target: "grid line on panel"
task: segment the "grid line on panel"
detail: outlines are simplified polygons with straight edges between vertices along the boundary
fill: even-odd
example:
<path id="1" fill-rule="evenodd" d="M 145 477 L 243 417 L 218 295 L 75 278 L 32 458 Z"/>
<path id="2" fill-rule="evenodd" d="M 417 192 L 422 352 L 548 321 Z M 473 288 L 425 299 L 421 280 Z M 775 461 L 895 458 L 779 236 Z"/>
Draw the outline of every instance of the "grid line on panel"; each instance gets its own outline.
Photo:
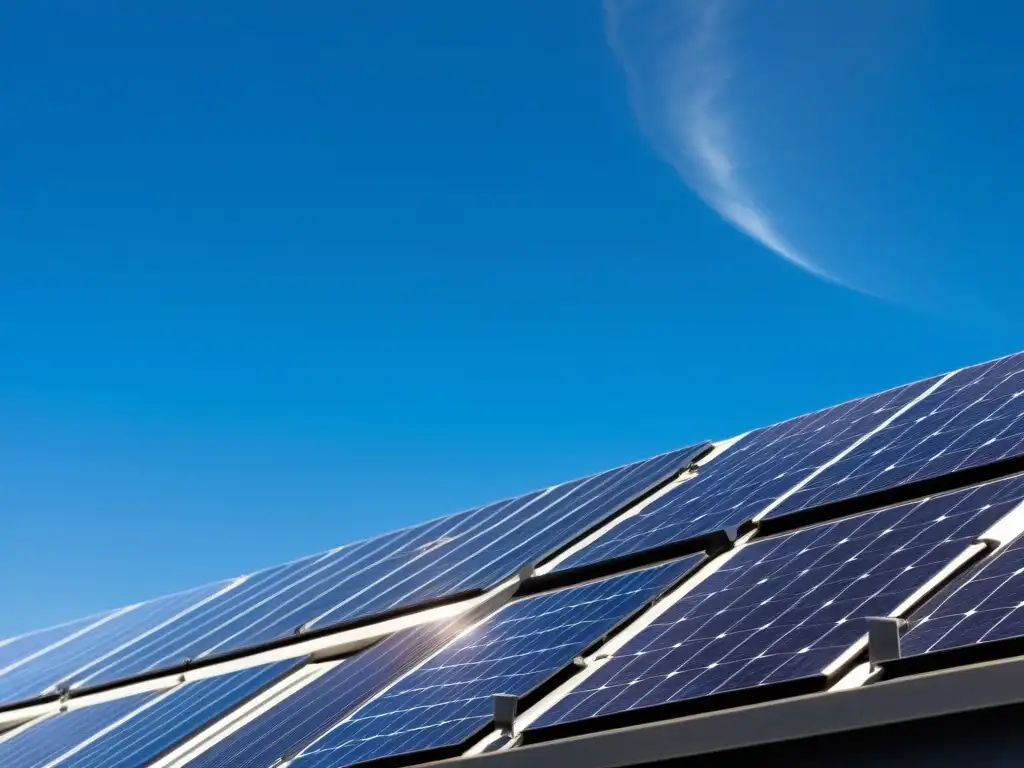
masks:
<path id="1" fill-rule="evenodd" d="M 720 530 L 746 523 L 812 473 L 849 448 L 912 403 L 939 380 L 934 378 L 848 402 L 753 431 L 699 470 L 697 477 L 681 484 L 558 566 L 557 570 L 566 570 L 662 547 L 669 543 L 694 541 Z"/>
<path id="2" fill-rule="evenodd" d="M 172 690 L 160 700 L 128 719 L 76 753 L 60 761 L 59 768 L 134 768 L 147 764 L 203 726 L 224 715 L 232 709 L 297 666 L 295 659 L 247 668 L 218 676 L 184 683 Z"/>
<path id="3" fill-rule="evenodd" d="M 1014 478 L 864 514 L 744 544 L 717 570 L 683 596 L 533 723 L 530 728 L 536 730 L 653 707 L 695 702 L 702 697 L 822 677 L 826 668 L 867 633 L 866 617 L 888 615 L 943 570 L 980 535 L 1008 513 L 1024 498 L 1024 479 Z"/>
<path id="4" fill-rule="evenodd" d="M 549 686 L 561 671 L 571 667 L 572 660 L 696 566 L 704 558 L 698 556 L 574 587 L 518 600 L 463 635 L 302 751 L 293 764 L 297 768 L 326 768 L 411 753 L 458 747 L 491 722 L 493 695 L 503 693 L 523 697 Z"/>
<path id="5" fill-rule="evenodd" d="M 955 373 L 934 392 L 889 424 L 771 511 L 769 518 L 785 516 L 802 509 L 812 508 L 900 488 L 905 489 L 957 473 L 1024 456 L 1024 352 L 964 369 Z"/>
<path id="6" fill-rule="evenodd" d="M 399 677 L 463 630 L 463 619 L 457 619 L 446 623 L 417 626 L 388 637 L 369 648 L 346 658 L 335 667 L 294 691 L 236 731 L 199 754 L 186 764 L 191 768 L 262 768 L 292 756 L 385 686 Z"/>
<path id="7" fill-rule="evenodd" d="M 82 670 L 79 684 L 96 685 L 182 664 L 186 658 L 209 658 L 294 636 L 297 629 L 321 631 L 345 622 L 419 605 L 448 596 L 477 593 L 514 574 L 524 563 L 533 563 L 617 511 L 624 504 L 681 470 L 700 447 L 690 447 L 556 486 L 407 528 L 250 576 L 235 589 L 110 658 Z"/>
<path id="8" fill-rule="evenodd" d="M 0 743 L 0 766 L 15 768 L 41 768 L 131 713 L 154 699 L 159 693 L 144 693 L 63 712 L 42 719 L 27 729 Z"/>

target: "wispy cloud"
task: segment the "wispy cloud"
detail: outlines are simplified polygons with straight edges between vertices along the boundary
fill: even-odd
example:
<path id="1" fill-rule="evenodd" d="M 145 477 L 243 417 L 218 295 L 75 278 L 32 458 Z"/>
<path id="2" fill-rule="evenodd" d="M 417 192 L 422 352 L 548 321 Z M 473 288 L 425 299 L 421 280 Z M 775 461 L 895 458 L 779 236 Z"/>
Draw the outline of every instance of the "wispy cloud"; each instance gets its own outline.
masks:
<path id="1" fill-rule="evenodd" d="M 729 80 L 732 66 L 726 42 L 726 0 L 605 0 L 606 27 L 609 43 L 627 73 L 631 99 L 641 125 L 688 185 L 728 222 L 786 260 L 824 280 L 840 284 L 839 279 L 830 274 L 787 241 L 764 208 L 759 205 L 737 174 L 737 162 L 730 138 L 730 123 L 720 104 Z"/>

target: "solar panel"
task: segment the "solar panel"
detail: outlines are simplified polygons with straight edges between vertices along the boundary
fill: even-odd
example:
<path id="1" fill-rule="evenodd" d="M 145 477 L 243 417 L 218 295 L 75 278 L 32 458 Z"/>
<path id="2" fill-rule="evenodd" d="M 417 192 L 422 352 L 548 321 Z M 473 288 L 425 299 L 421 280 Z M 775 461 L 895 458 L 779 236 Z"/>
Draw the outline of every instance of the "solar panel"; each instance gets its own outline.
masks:
<path id="1" fill-rule="evenodd" d="M 526 564 L 535 564 L 546 555 L 553 553 L 659 485 L 679 474 L 694 458 L 710 448 L 710 443 L 687 447 L 554 487 L 529 509 L 520 507 L 516 515 L 501 515 L 474 535 L 455 534 L 451 549 L 438 549 L 418 565 L 418 580 L 429 577 L 426 584 L 411 591 L 402 601 L 416 602 L 447 592 L 472 588 L 485 589 L 496 585 Z M 320 623 L 329 623 L 337 614 L 329 614 Z"/>
<path id="2" fill-rule="evenodd" d="M 502 693 L 523 696 L 534 692 L 571 664 L 573 659 L 703 560 L 699 555 L 571 588 L 527 598 L 508 605 L 489 620 L 467 632 L 301 752 L 292 765 L 296 768 L 326 768 L 408 753 L 457 747 L 491 723 L 494 694 Z"/>
<path id="3" fill-rule="evenodd" d="M 1019 538 L 991 559 L 985 560 L 936 596 L 911 616 L 908 628 L 901 641 L 901 652 L 905 657 L 1024 637 L 1024 538 Z"/>
<path id="4" fill-rule="evenodd" d="M 1024 455 L 1024 372 L 1024 352 L 956 372 L 933 393 L 873 435 L 849 454 L 809 482 L 772 511 L 768 517 L 781 516 L 802 508 L 813 507 L 928 480 L 940 476 Z"/>
<path id="5" fill-rule="evenodd" d="M 233 733 L 188 762 L 189 768 L 264 768 L 295 754 L 386 685 L 395 680 L 465 629 L 459 620 L 442 624 L 421 625 L 388 637 L 370 648 L 350 657 L 292 693 Z"/>
<path id="6" fill-rule="evenodd" d="M 658 706 L 683 703 L 715 694 L 816 678 L 823 684 L 826 670 L 867 632 L 866 617 L 889 615 L 969 548 L 970 543 L 1024 499 L 1024 479 L 1014 478 L 910 503 L 752 542 L 739 548 L 720 568 L 674 603 L 627 642 L 531 726 L 536 730 Z"/>
<path id="7" fill-rule="evenodd" d="M 625 504 L 678 473 L 704 446 L 691 446 L 658 457 L 367 540 L 251 576 L 240 585 L 183 618 L 110 657 L 80 668 L 75 679 L 82 684 L 95 684 L 181 663 L 185 658 L 201 658 L 292 635 L 301 627 L 318 629 L 455 594 L 480 592 L 513 575 L 523 564 L 532 563 L 569 542 L 619 510 Z"/>
<path id="8" fill-rule="evenodd" d="M 133 643 L 119 652 L 87 663 L 70 676 L 79 684 L 97 684 L 181 663 L 188 658 L 198 658 L 207 650 L 228 642 L 236 626 L 261 615 L 272 601 L 288 591 L 289 586 L 309 577 L 324 555 L 316 555 L 250 575 L 240 584 L 217 599 L 210 601 L 188 615 Z"/>
<path id="9" fill-rule="evenodd" d="M 126 768 L 169 757 L 195 768 L 264 768 L 284 761 L 297 768 L 325 768 L 377 760 L 400 764 L 457 754 L 493 726 L 493 695 L 520 696 L 522 709 L 558 698 L 527 725 L 527 742 L 823 687 L 853 664 L 864 646 L 868 617 L 912 613 L 901 640 L 902 658 L 885 667 L 890 677 L 963 660 L 973 652 L 1024 653 L 1024 535 L 983 560 L 976 539 L 1024 501 L 1024 465 L 1024 352 L 756 429 L 648 504 L 521 589 L 519 598 L 476 625 L 483 612 L 402 631 L 342 660 L 311 664 L 293 660 L 254 667 L 85 707 L 76 706 L 83 686 L 106 685 L 194 660 L 244 653 L 266 643 L 384 618 L 394 613 L 480 593 L 568 548 L 676 477 L 710 446 L 702 444 L 394 531 L 236 579 L 0 641 L 0 709 L 71 687 L 70 709 L 0 736 L 0 765 L 21 768 Z M 719 558 L 631 628 L 627 622 L 706 559 L 703 553 L 626 572 L 627 568 L 707 548 L 724 530 L 761 522 L 756 538 Z M 302 666 L 247 722 L 221 731 L 224 715 Z M 511 733 L 486 748 L 508 748 Z M 614 569 L 620 575 L 578 583 Z"/>
<path id="10" fill-rule="evenodd" d="M 45 651 L 49 647 L 65 642 L 83 632 L 115 615 L 117 611 L 104 613 L 6 639 L 0 642 L 0 676 L 22 660 Z"/>
<path id="11" fill-rule="evenodd" d="M 0 671 L 0 702 L 11 702 L 34 697 L 50 690 L 84 664 L 112 653 L 146 633 L 177 617 L 182 616 L 225 587 L 224 582 L 161 598 L 106 614 L 83 626 L 69 625 L 75 631 L 66 635 L 67 626 L 58 632 L 41 632 L 36 639 L 34 651 L 10 663 Z M 45 647 L 39 642 L 43 637 L 53 640 Z"/>
<path id="12" fill-rule="evenodd" d="M 0 742 L 0 766 L 7 768 L 42 768 L 84 741 L 113 726 L 159 694 L 146 693 L 122 698 L 61 713 L 42 719 L 30 727 Z"/>
<path id="13" fill-rule="evenodd" d="M 134 768 L 145 765 L 204 725 L 220 717 L 295 667 L 297 662 L 293 659 L 249 668 L 214 677 L 187 682 L 173 689 L 150 706 L 140 710 L 126 721 L 58 763 L 59 768 Z"/>
<path id="14" fill-rule="evenodd" d="M 802 416 L 752 432 L 702 468 L 696 478 L 683 483 L 560 564 L 555 570 L 567 570 L 600 561 L 622 557 L 669 544 L 695 540 L 731 526 L 737 526 L 751 519 L 808 475 L 829 462 L 907 407 L 939 380 L 935 379 L 908 385 Z"/>

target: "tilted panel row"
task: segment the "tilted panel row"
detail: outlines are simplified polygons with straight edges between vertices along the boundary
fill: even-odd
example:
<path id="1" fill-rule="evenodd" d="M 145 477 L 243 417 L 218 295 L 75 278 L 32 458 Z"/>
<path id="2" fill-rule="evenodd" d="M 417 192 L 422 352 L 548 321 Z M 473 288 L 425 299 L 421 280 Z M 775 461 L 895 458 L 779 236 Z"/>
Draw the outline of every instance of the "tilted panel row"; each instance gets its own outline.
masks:
<path id="1" fill-rule="evenodd" d="M 297 636 L 386 615 L 444 599 L 480 593 L 573 542 L 635 500 L 680 473 L 704 447 L 691 446 L 664 455 L 359 542 L 250 575 L 233 583 L 219 584 L 181 596 L 165 598 L 97 620 L 82 633 L 74 624 L 51 634 L 71 636 L 38 650 L 34 646 L 51 640 L 47 631 L 34 644 L 28 639 L 16 639 L 0 645 L 0 659 L 7 647 L 13 660 L 7 668 L 0 668 L 0 701 L 14 702 L 64 687 L 96 686 Z M 16 659 L 23 646 L 29 658 Z"/>
<path id="2" fill-rule="evenodd" d="M 1016 477 L 754 541 L 725 556 L 719 569 L 684 594 L 653 622 L 582 677 L 580 684 L 532 724 L 535 739 L 645 718 L 685 713 L 716 705 L 821 688 L 844 669 L 836 666 L 868 633 L 867 619 L 908 612 L 911 601 L 955 564 L 981 552 L 976 539 L 1017 508 L 1024 496 L 1024 479 Z"/>
<path id="3" fill-rule="evenodd" d="M 321 668 L 306 683 L 223 739 L 209 745 L 188 762 L 189 768 L 263 768 L 294 757 L 297 753 L 390 683 L 396 680 L 457 635 L 465 628 L 462 619 L 448 622 L 425 624 L 398 633 L 335 664 L 313 665 Z"/>
<path id="4" fill-rule="evenodd" d="M 805 508 L 812 508 L 900 488 L 907 492 L 937 478 L 956 484 L 958 476 L 966 471 L 1024 457 L 1024 354 L 1018 354 L 956 371 L 932 393 L 875 433 L 867 440 L 787 498 L 769 513 L 769 517 L 783 516 Z"/>
<path id="5" fill-rule="evenodd" d="M 57 713 L 43 718 L 0 742 L 0 765 L 21 768 L 41 768 L 45 766 L 64 768 L 137 768 L 146 765 L 211 722 L 219 718 L 295 667 L 296 661 L 284 661 L 253 667 L 181 684 L 169 689 L 137 694 Z"/>
<path id="6" fill-rule="evenodd" d="M 60 757 L 89 739 L 101 734 L 126 719 L 140 707 L 155 699 L 159 694 L 144 693 L 54 714 L 31 724 L 27 728 L 0 738 L 0 766 L 7 768 L 42 768 L 51 764 Z"/>
<path id="7" fill-rule="evenodd" d="M 1024 352 L 819 411 L 751 432 L 700 470 L 698 476 L 676 488 L 557 566 L 562 571 L 693 541 L 697 542 L 717 531 L 760 521 L 767 530 L 775 531 L 813 523 L 818 518 L 841 515 L 971 484 L 1024 469 Z"/>
<path id="8" fill-rule="evenodd" d="M 491 727 L 494 694 L 512 694 L 529 708 L 564 682 L 570 690 L 528 727 L 528 741 L 659 718 L 683 711 L 819 689 L 852 666 L 865 642 L 868 617 L 905 614 L 984 549 L 976 540 L 1022 508 L 1024 478 L 1014 477 L 745 543 L 693 574 L 701 555 L 516 600 L 463 635 L 439 637 L 437 627 L 418 627 L 350 657 L 273 706 L 243 728 L 194 759 L 193 768 L 252 767 L 289 759 L 296 768 L 326 768 L 370 762 L 412 764 L 462 752 Z M 660 596 L 651 619 L 633 629 L 631 621 Z M 605 652 L 602 644 L 613 627 L 627 640 Z M 589 654 L 588 665 L 581 670 L 573 659 Z M 419 649 L 404 657 L 410 644 Z"/>
<path id="9" fill-rule="evenodd" d="M 492 724 L 492 698 L 496 692 L 527 696 L 553 684 L 560 673 L 572 673 L 574 657 L 592 647 L 698 566 L 703 557 L 695 556 L 581 585 L 516 600 L 481 621 L 471 615 L 403 631 L 342 660 L 304 667 L 297 686 L 282 685 L 241 726 L 220 737 L 216 726 L 227 714 L 303 664 L 303 659 L 265 664 L 185 682 L 166 689 L 132 695 L 51 715 L 0 743 L 0 765 L 123 768 L 146 765 L 176 749 L 173 765 L 186 763 L 193 768 L 255 768 L 294 759 L 294 765 L 340 765 L 382 755 L 408 755 L 448 748 L 456 751 Z M 212 736 L 202 729 L 214 725 Z M 320 665 L 326 671 L 309 673 Z"/>
<path id="10" fill-rule="evenodd" d="M 205 742 L 202 731 L 302 662 L 252 668 L 56 714 L 0 739 L 0 765 L 141 766 L 190 739 L 194 768 L 249 767 L 290 759 L 297 768 L 322 768 L 372 761 L 411 762 L 460 751 L 492 726 L 492 697 L 512 693 L 529 707 L 567 680 L 571 690 L 529 723 L 528 741 L 738 701 L 820 687 L 850 666 L 864 647 L 867 617 L 910 614 L 899 663 L 965 648 L 1024 640 L 1024 545 L 1018 541 L 976 564 L 916 610 L 931 592 L 985 551 L 975 539 L 1018 508 L 1024 493 L 1024 479 L 990 480 L 1020 469 L 1024 456 L 1024 355 L 1014 355 L 755 430 L 557 566 L 562 581 L 548 579 L 542 589 L 603 569 L 644 568 L 516 600 L 466 634 L 459 620 L 409 629 L 345 659 L 304 668 L 295 685 L 239 729 Z M 320 633 L 487 590 L 571 545 L 688 468 L 707 446 L 692 447 L 369 539 L 241 578 L 0 642 L 0 704 L 95 687 L 204 660 L 223 659 L 291 638 Z M 723 529 L 761 522 L 760 535 L 713 561 L 632 629 L 622 624 L 702 562 L 702 555 L 650 565 L 704 545 Z M 620 628 L 620 640 L 581 670 L 573 658 L 590 653 Z"/>
<path id="11" fill-rule="evenodd" d="M 680 485 L 558 566 L 558 570 L 568 570 L 599 561 L 620 558 L 671 544 L 700 539 L 723 529 L 743 524 L 780 498 L 798 482 L 834 459 L 927 392 L 938 380 L 934 379 L 905 386 L 792 419 L 748 434 L 700 469 L 698 476 Z"/>
<path id="12" fill-rule="evenodd" d="M 839 670 L 830 668 L 864 637 L 866 617 L 891 614 L 970 549 L 977 538 L 1017 508 L 1024 495 L 1024 479 L 1016 477 L 748 543 L 727 554 L 703 582 L 684 579 L 702 559 L 699 555 L 515 601 L 471 630 L 459 622 L 412 628 L 342 661 L 192 760 L 194 768 L 267 765 L 290 758 L 301 768 L 324 768 L 399 757 L 410 763 L 462 751 L 490 727 L 494 694 L 515 694 L 528 706 L 558 683 L 578 673 L 581 682 L 529 727 L 529 738 L 550 738 L 571 725 L 587 730 L 615 725 L 615 715 L 665 716 L 656 708 L 744 689 L 762 689 L 772 696 L 795 692 L 775 684 L 823 679 Z M 183 684 L 169 691 L 143 695 L 52 716 L 0 744 L 0 766 L 6 750 L 19 765 L 143 766 L 295 666 L 291 661 Z M 597 648 L 610 630 L 628 625 L 625 621 L 682 580 L 681 596 L 663 602 L 668 608 L 605 659 L 580 672 L 572 660 Z"/>
<path id="13" fill-rule="evenodd" d="M 579 586 L 515 601 L 478 626 L 445 646 L 443 650 L 343 721 L 300 753 L 292 765 L 296 768 L 328 768 L 388 757 L 420 753 L 457 754 L 473 737 L 485 732 L 492 722 L 494 694 L 506 694 L 524 697 L 539 690 L 562 670 L 571 670 L 574 659 L 694 568 L 702 558 L 693 557 Z"/>
<path id="14" fill-rule="evenodd" d="M 68 641 L 115 616 L 117 612 L 113 611 L 14 637 L 0 641 L 0 674 L 3 674 L 50 649 Z"/>
<path id="15" fill-rule="evenodd" d="M 994 552 L 961 575 L 912 614 L 901 630 L 900 657 L 883 665 L 887 674 L 891 676 L 1024 654 L 1024 532 L 1024 521 L 1017 520 L 1006 532 L 1018 534 L 1009 542 L 993 541 L 987 543 L 997 547 Z M 1018 475 L 1015 482 L 1024 483 Z"/>
<path id="16" fill-rule="evenodd" d="M 0 703 L 12 702 L 54 692 L 59 684 L 69 684 L 82 670 L 113 656 L 148 634 L 177 621 L 185 620 L 188 614 L 229 587 L 229 583 L 220 583 L 161 598 L 100 616 L 93 620 L 67 625 L 58 631 L 43 631 L 29 636 L 22 642 L 15 640 L 9 647 L 20 655 L 0 670 Z M 27 653 L 30 645 L 35 649 Z"/>

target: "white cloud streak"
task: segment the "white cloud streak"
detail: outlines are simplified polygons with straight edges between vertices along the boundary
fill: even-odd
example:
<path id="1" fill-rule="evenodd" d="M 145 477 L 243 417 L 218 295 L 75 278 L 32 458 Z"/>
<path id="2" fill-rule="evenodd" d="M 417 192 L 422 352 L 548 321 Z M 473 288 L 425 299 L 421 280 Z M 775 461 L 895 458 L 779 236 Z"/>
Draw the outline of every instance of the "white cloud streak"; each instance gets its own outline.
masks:
<path id="1" fill-rule="evenodd" d="M 788 262 L 824 280 L 841 285 L 840 281 L 808 258 L 781 235 L 767 212 L 758 205 L 737 174 L 737 163 L 729 135 L 729 122 L 719 106 L 731 69 L 724 43 L 725 0 L 605 0 L 606 30 L 610 46 L 627 73 L 632 104 L 640 122 L 659 150 L 675 167 L 685 182 L 722 218 Z"/>

